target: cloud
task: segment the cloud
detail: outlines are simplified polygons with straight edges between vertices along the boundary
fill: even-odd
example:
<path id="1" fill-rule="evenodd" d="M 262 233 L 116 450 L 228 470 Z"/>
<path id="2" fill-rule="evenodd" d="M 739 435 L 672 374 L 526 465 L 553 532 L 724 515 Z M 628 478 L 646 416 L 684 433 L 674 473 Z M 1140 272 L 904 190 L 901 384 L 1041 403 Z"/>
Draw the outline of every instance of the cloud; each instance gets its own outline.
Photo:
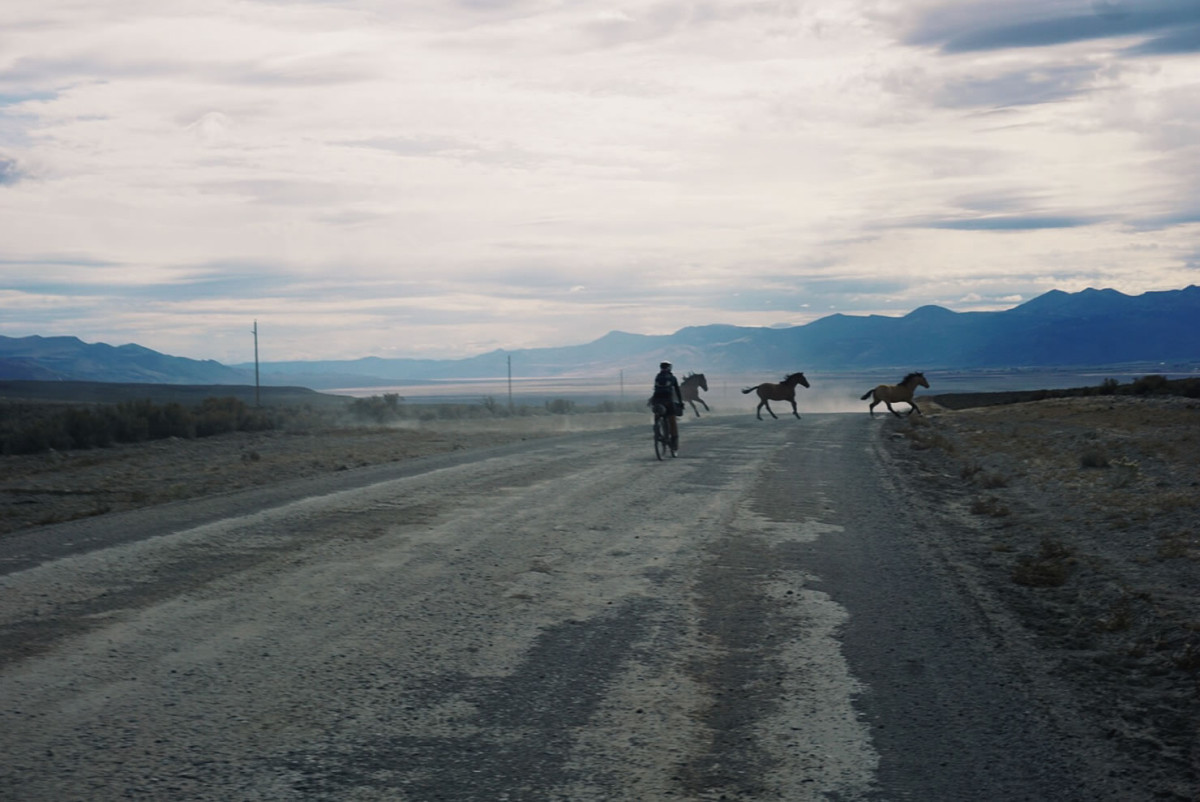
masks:
<path id="1" fill-rule="evenodd" d="M 1153 37 L 1138 45 L 1128 48 L 1124 52 L 1129 55 L 1134 56 L 1174 55 L 1200 52 L 1200 23 L 1195 23 L 1190 26 L 1182 26 L 1168 34 Z"/>
<path id="2" fill-rule="evenodd" d="M 1053 102 L 1068 99 L 1092 88 L 1103 70 L 1103 66 L 1092 64 L 1062 64 L 1058 65 L 1033 66 L 1009 71 L 994 76 L 965 78 L 949 81 L 940 88 L 936 95 L 939 104 L 952 108 L 981 107 L 997 108 Z"/>
<path id="3" fill-rule="evenodd" d="M 117 263 L 98 258 L 84 258 L 62 254 L 45 254 L 39 256 L 24 258 L 0 258 L 0 268 L 9 267 L 24 268 L 35 271 L 58 267 L 79 268 L 98 268 L 119 266 Z"/>
<path id="4" fill-rule="evenodd" d="M 930 228 L 964 231 L 1019 231 L 1074 228 L 1090 226 L 1104 221 L 1097 218 L 1065 216 L 1041 215 L 1023 216 L 1013 215 L 980 217 L 964 219 L 942 220 L 928 220 L 917 225 Z"/>
<path id="5" fill-rule="evenodd" d="M 1084 0 L 683 4 L 651 0 L 606 7 L 521 0 L 470 0 L 425 6 L 356 0 L 177 7 L 117 0 L 102 4 L 0 5 L 0 28 L 9 33 L 0 74 L 0 282 L 6 331 L 78 334 L 211 358 L 245 351 L 249 318 L 258 319 L 274 358 L 357 357 L 369 352 L 467 357 L 476 346 L 516 348 L 584 341 L 613 329 L 661 334 L 683 325 L 803 323 L 830 312 L 899 314 L 926 303 L 984 309 L 999 298 L 1091 284 L 1136 292 L 1177 283 L 1195 258 L 1196 197 L 1200 197 L 1200 103 L 1184 5 L 1162 2 L 1093 4 Z M 899 21 L 879 17 L 882 5 L 906 9 Z"/>
<path id="6" fill-rule="evenodd" d="M 1037 193 L 1031 191 L 1005 190 L 994 189 L 984 193 L 972 193 L 948 199 L 951 204 L 965 211 L 983 216 L 991 216 L 1002 214 L 1017 216 L 1036 206 L 1041 200 Z"/>
<path id="7" fill-rule="evenodd" d="M 15 106 L 32 101 L 47 101 L 55 99 L 58 93 L 46 91 L 27 91 L 16 93 L 9 93 L 0 91 L 0 108 Z"/>
<path id="8" fill-rule="evenodd" d="M 0 186 L 10 186 L 15 184 L 22 178 L 22 174 L 16 161 L 10 158 L 0 156 Z"/>
<path id="9" fill-rule="evenodd" d="M 759 287 L 746 286 L 740 288 L 735 292 L 714 292 L 701 300 L 719 310 L 788 313 L 797 315 L 789 325 L 797 325 L 836 311 L 850 311 L 868 309 L 872 311 L 902 310 L 901 300 L 911 287 L 911 281 L 889 278 L 866 278 L 847 276 L 835 276 L 820 278 L 809 275 L 786 275 L 775 274 L 762 277 Z"/>
<path id="10" fill-rule="evenodd" d="M 128 79 L 151 76 L 159 77 L 185 74 L 185 66 L 167 59 L 154 59 L 114 55 L 110 57 L 80 54 L 72 57 L 56 57 L 30 56 L 16 59 L 0 75 L 0 81 L 6 84 L 21 85 L 33 87 L 63 87 L 94 81 L 102 76 L 113 79 L 120 78 Z M 28 91 L 34 95 L 61 94 L 46 88 Z"/>
<path id="11" fill-rule="evenodd" d="M 915 19 L 904 40 L 910 44 L 936 47 L 946 54 L 1018 48 L 1041 48 L 1087 41 L 1142 36 L 1161 45 L 1146 44 L 1147 52 L 1173 52 L 1194 51 L 1197 29 L 1200 25 L 1194 0 L 1012 0 L 1004 2 L 982 2 L 940 4 L 926 9 Z"/>
<path id="12" fill-rule="evenodd" d="M 1153 231 L 1200 223 L 1200 204 L 1184 205 L 1177 209 L 1165 214 L 1142 218 L 1134 218 L 1129 220 L 1129 225 L 1139 231 Z"/>

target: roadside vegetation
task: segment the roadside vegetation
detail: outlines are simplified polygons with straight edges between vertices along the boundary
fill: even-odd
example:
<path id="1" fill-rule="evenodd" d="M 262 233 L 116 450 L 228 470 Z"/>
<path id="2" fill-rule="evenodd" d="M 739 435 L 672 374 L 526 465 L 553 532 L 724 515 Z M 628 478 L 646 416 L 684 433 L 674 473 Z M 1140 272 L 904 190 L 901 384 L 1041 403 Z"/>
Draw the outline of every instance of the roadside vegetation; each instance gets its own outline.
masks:
<path id="1" fill-rule="evenodd" d="M 29 454 L 55 450 L 87 449 L 175 437 L 189 439 L 237 431 L 260 431 L 278 427 L 287 419 L 296 415 L 276 408 L 256 409 L 235 398 L 211 398 L 191 407 L 176 403 L 157 404 L 147 400 L 124 401 L 113 404 L 72 405 L 17 402 L 0 404 L 0 454 Z"/>
<path id="2" fill-rule="evenodd" d="M 933 401 L 948 409 L 958 409 L 1061 398 L 1093 397 L 1098 396 L 1155 396 L 1172 395 L 1200 399 L 1200 378 L 1170 379 L 1158 374 L 1150 374 L 1139 378 L 1127 384 L 1121 384 L 1116 379 L 1108 378 L 1098 385 L 1063 389 L 1049 389 L 976 393 L 961 393 L 931 396 Z"/>
<path id="3" fill-rule="evenodd" d="M 946 543 L 962 576 L 1015 614 L 1061 680 L 1067 680 L 1134 762 L 1161 767 L 1162 782 L 1146 798 L 1197 800 L 1196 722 L 1200 720 L 1200 599 L 1194 591 L 1200 578 L 1200 400 L 1200 380 L 1146 376 L 1123 386 L 1109 380 L 1097 387 L 1030 393 L 981 394 L 972 398 L 947 396 L 938 406 L 952 411 L 891 421 L 894 442 L 907 441 L 910 467 L 950 519 L 955 541 Z"/>
<path id="4" fill-rule="evenodd" d="M 601 401 L 590 404 L 563 398 L 546 399 L 542 404 L 515 404 L 511 406 L 491 396 L 484 396 L 476 403 L 406 403 L 404 399 L 394 393 L 354 399 L 348 404 L 346 417 L 351 424 L 374 424 L 381 425 L 409 421 L 428 421 L 524 418 L 542 415 L 563 415 L 626 412 L 645 412 L 645 402 L 625 402 Z"/>
<path id="5" fill-rule="evenodd" d="M 175 438 L 188 440 L 235 432 L 280 430 L 301 432 L 344 427 L 385 426 L 396 423 L 581 414 L 602 412 L 644 411 L 640 403 L 604 401 L 591 405 L 563 398 L 550 399 L 538 405 L 529 404 L 509 405 L 489 396 L 476 403 L 409 404 L 398 394 L 386 394 L 348 400 L 340 406 L 303 404 L 256 407 L 236 397 L 211 397 L 190 405 L 174 401 L 156 402 L 149 399 L 125 400 L 112 403 L 83 403 L 24 401 L 0 401 L 0 455 L 16 455 L 110 447 L 120 443 L 136 443 Z"/>

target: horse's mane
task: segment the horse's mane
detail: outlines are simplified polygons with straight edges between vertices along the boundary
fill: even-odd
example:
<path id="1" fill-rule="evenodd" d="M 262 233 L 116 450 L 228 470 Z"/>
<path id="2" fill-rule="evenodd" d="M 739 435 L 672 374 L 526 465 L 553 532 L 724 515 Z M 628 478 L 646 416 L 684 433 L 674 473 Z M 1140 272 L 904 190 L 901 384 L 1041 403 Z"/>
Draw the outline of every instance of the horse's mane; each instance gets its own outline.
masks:
<path id="1" fill-rule="evenodd" d="M 911 380 L 917 377 L 923 375 L 919 372 L 910 372 L 897 384 L 901 385 L 905 385 Z"/>

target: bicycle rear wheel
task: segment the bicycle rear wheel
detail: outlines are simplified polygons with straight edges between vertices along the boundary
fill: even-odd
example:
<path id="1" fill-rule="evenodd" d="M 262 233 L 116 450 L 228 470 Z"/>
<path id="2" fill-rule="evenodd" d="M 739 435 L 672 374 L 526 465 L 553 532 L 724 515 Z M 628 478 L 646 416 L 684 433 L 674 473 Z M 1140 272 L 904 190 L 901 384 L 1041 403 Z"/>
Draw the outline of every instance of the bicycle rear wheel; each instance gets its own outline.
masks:
<path id="1" fill-rule="evenodd" d="M 665 429 L 665 422 L 662 416 L 655 416 L 654 423 L 654 444 L 655 454 L 658 460 L 662 460 L 667 449 L 667 435 Z"/>

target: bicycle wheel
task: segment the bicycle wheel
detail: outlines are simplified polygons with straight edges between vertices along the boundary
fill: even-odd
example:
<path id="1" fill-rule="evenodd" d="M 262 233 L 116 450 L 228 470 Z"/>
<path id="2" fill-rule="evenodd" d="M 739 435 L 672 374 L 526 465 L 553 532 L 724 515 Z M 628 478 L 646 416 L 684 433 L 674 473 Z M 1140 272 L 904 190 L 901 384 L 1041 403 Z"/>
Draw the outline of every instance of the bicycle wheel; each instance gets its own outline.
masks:
<path id="1" fill-rule="evenodd" d="M 654 423 L 654 444 L 655 454 L 658 460 L 662 460 L 667 449 L 667 438 L 665 430 L 665 422 L 662 416 L 655 416 Z"/>

